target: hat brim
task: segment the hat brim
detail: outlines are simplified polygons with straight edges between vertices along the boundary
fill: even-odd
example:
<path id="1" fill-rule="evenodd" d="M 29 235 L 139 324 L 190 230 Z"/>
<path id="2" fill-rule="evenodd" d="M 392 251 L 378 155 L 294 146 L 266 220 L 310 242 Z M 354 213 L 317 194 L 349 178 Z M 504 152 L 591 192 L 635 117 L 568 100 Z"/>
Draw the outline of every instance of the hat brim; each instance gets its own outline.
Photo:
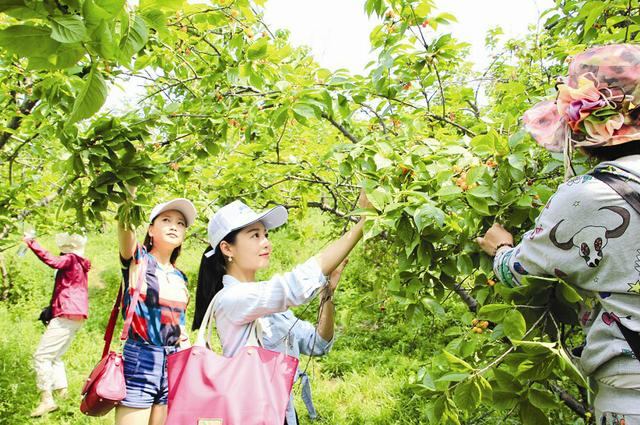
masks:
<path id="1" fill-rule="evenodd" d="M 161 213 L 168 211 L 173 210 L 179 211 L 185 218 L 187 227 L 190 227 L 195 221 L 196 214 L 196 210 L 192 202 L 185 198 L 177 198 L 166 203 L 156 214 L 153 218 L 154 221 Z"/>
<path id="2" fill-rule="evenodd" d="M 539 145 L 552 152 L 562 152 L 564 143 L 566 136 L 566 124 L 558 112 L 555 100 L 547 100 L 538 103 L 524 113 L 523 117 L 523 121 L 525 129 L 534 139 Z"/>

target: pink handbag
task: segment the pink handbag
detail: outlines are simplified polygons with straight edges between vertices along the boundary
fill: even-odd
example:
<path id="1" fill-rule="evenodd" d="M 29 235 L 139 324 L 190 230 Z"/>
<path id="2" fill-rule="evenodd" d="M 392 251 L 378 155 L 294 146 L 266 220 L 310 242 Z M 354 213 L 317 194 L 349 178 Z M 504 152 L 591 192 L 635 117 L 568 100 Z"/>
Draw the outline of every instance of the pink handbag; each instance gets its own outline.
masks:
<path id="1" fill-rule="evenodd" d="M 81 412 L 89 416 L 103 416 L 113 409 L 126 395 L 126 383 L 124 377 L 123 361 L 122 354 L 109 349 L 120 309 L 123 293 L 123 287 L 121 282 L 116 301 L 112 309 L 109 321 L 106 329 L 104 338 L 105 342 L 101 360 L 94 368 L 85 383 L 81 393 L 83 397 L 80 408 Z M 128 332 L 133 318 L 133 314 L 139 298 L 140 291 L 146 270 L 146 261 L 142 261 L 131 266 L 130 282 L 136 280 L 137 284 L 130 302 L 120 339 L 125 341 L 128 337 Z"/>
<path id="2" fill-rule="evenodd" d="M 280 425 L 284 423 L 285 413 L 299 360 L 286 354 L 268 350 L 259 346 L 259 337 L 262 333 L 258 319 L 251 324 L 248 343 L 230 358 L 219 355 L 208 348 L 212 327 L 214 298 L 207 309 L 195 344 L 190 348 L 168 356 L 168 415 L 166 421 L 166 425 Z"/>

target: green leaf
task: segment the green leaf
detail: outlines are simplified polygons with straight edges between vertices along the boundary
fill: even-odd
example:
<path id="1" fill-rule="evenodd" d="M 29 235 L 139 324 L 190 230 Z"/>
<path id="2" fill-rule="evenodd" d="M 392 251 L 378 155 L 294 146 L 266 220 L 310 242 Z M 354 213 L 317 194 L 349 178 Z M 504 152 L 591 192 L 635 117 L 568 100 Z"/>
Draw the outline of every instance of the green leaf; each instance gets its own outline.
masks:
<path id="1" fill-rule="evenodd" d="M 448 361 L 452 364 L 457 364 L 462 365 L 465 369 L 469 370 L 473 370 L 473 368 L 470 364 L 463 360 L 450 353 L 445 350 L 442 350 L 443 354 Z"/>
<path id="2" fill-rule="evenodd" d="M 560 405 L 548 391 L 544 391 L 534 388 L 530 388 L 527 395 L 529 401 L 536 407 L 542 410 L 548 410 L 558 408 Z"/>
<path id="3" fill-rule="evenodd" d="M 424 307 L 432 313 L 433 315 L 438 316 L 443 316 L 445 315 L 445 311 L 443 307 L 435 300 L 434 299 L 429 297 L 424 297 L 421 301 Z"/>
<path id="4" fill-rule="evenodd" d="M 496 150 L 494 140 L 492 136 L 488 134 L 483 134 L 475 137 L 470 141 L 470 145 L 474 153 L 480 156 L 487 156 L 496 154 Z"/>
<path id="5" fill-rule="evenodd" d="M 524 401 L 520 403 L 520 413 L 521 423 L 524 425 L 548 425 L 549 421 L 546 415 L 541 410 L 534 406 L 528 402 Z"/>
<path id="6" fill-rule="evenodd" d="M 143 19 L 139 16 L 135 16 L 133 24 L 122 38 L 120 42 L 120 50 L 121 48 L 120 58 L 126 63 L 128 63 L 132 56 L 144 47 L 148 39 L 148 33 L 146 25 Z"/>
<path id="7" fill-rule="evenodd" d="M 16 25 L 0 30 L 0 46 L 11 52 L 23 57 L 44 57 L 55 54 L 60 44 L 50 37 L 51 31 L 47 27 L 24 25 Z"/>
<path id="8" fill-rule="evenodd" d="M 107 87 L 103 78 L 98 70 L 96 65 L 94 64 L 91 69 L 80 92 L 75 101 L 72 112 L 68 121 L 72 123 L 89 117 L 96 113 L 105 102 L 107 94 Z"/>
<path id="9" fill-rule="evenodd" d="M 374 154 L 374 161 L 376 165 L 376 169 L 379 170 L 390 167 L 392 164 L 393 166 L 393 161 L 392 161 L 379 153 Z"/>
<path id="10" fill-rule="evenodd" d="M 91 43 L 97 52 L 105 59 L 115 59 L 116 45 L 113 38 L 113 34 L 106 20 L 103 19 L 91 35 L 93 42 Z"/>
<path id="11" fill-rule="evenodd" d="M 507 311 L 513 308 L 513 306 L 505 304 L 487 304 L 489 305 L 482 306 L 478 313 L 478 317 L 491 321 L 496 322 L 500 322 L 504 317 Z"/>
<path id="12" fill-rule="evenodd" d="M 448 197 L 456 195 L 462 193 L 462 189 L 460 187 L 453 185 L 450 185 L 442 187 L 432 196 L 437 197 Z"/>
<path id="13" fill-rule="evenodd" d="M 433 223 L 443 226 L 445 218 L 444 212 L 439 208 L 435 206 L 428 203 L 424 203 L 419 207 L 415 211 L 413 215 L 414 221 L 419 232 L 421 232 L 428 224 Z"/>
<path id="14" fill-rule="evenodd" d="M 185 0 L 140 0 L 139 6 L 140 10 L 160 10 L 168 12 L 174 12 L 178 10 L 183 9 L 187 1 Z"/>
<path id="15" fill-rule="evenodd" d="M 249 46 L 247 50 L 247 57 L 251 60 L 255 60 L 263 58 L 267 55 L 268 47 L 268 37 L 263 37 L 258 40 Z"/>
<path id="16" fill-rule="evenodd" d="M 523 316 L 519 311 L 514 309 L 506 314 L 503 321 L 504 332 L 510 339 L 514 339 L 518 340 L 522 338 L 522 337 L 526 331 L 526 322 Z"/>
<path id="17" fill-rule="evenodd" d="M 59 17 L 52 18 L 52 27 L 51 38 L 62 43 L 73 43 L 85 40 L 87 34 L 85 26 L 82 20 L 79 16 L 63 16 Z"/>
<path id="18" fill-rule="evenodd" d="M 475 380 L 470 380 L 466 382 L 463 382 L 456 387 L 454 394 L 454 400 L 457 406 L 463 409 L 468 411 L 471 409 L 475 408 L 480 404 L 481 398 L 481 390 L 478 384 Z"/>
<path id="19" fill-rule="evenodd" d="M 435 380 L 435 382 L 459 382 L 465 380 L 470 375 L 467 373 L 448 373 Z"/>
<path id="20" fill-rule="evenodd" d="M 297 103 L 293 105 L 292 109 L 296 117 L 296 118 L 301 117 L 303 118 L 303 121 L 310 118 L 319 117 L 319 116 L 315 108 L 309 104 L 305 103 Z"/>
<path id="21" fill-rule="evenodd" d="M 563 281 L 559 280 L 556 289 L 556 293 L 560 295 L 562 299 L 563 299 L 569 303 L 575 303 L 580 301 L 583 299 L 577 291 L 570 285 Z"/>

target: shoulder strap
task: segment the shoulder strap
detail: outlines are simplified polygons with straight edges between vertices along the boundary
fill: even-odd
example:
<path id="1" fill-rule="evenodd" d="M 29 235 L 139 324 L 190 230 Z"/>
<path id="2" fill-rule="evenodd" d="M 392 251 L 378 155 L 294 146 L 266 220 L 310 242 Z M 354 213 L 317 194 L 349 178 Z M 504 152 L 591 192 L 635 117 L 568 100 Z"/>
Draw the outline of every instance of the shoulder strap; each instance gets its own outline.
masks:
<path id="1" fill-rule="evenodd" d="M 117 297 L 114 305 L 111 311 L 110 317 L 105 331 L 104 340 L 105 342 L 103 350 L 102 357 L 103 359 L 109 352 L 112 339 L 115 327 L 118 317 L 122 300 L 123 286 L 121 281 L 118 291 Z"/>
<path id="2" fill-rule="evenodd" d="M 617 193 L 640 215 L 640 193 L 637 192 L 627 183 L 625 178 L 612 173 L 594 172 L 592 176 L 606 184 Z"/>
<path id="3" fill-rule="evenodd" d="M 629 185 L 624 177 L 609 173 L 595 172 L 591 174 L 592 176 L 606 184 L 617 193 L 640 215 L 640 194 Z M 640 361 L 640 333 L 631 330 L 622 324 L 619 320 L 614 320 L 633 352 L 636 358 Z"/>
<path id="4" fill-rule="evenodd" d="M 128 305 L 127 312 L 120 338 L 122 341 L 127 340 L 130 327 L 133 319 L 133 315 L 137 306 L 142 285 L 146 276 L 147 262 L 147 256 L 143 254 L 142 258 L 135 261 L 134 267 L 131 271 L 129 282 L 136 281 L 136 287 Z"/>
<path id="5" fill-rule="evenodd" d="M 213 327 L 215 322 L 215 310 L 214 306 L 217 300 L 224 290 L 224 287 L 215 295 L 209 304 L 204 316 L 194 345 L 211 348 L 211 335 L 213 331 Z M 251 322 L 249 330 L 249 338 L 245 346 L 263 346 L 262 333 L 262 327 L 259 319 L 254 320 L 256 321 Z"/>
<path id="6" fill-rule="evenodd" d="M 123 285 L 121 280 L 116 300 L 112 309 L 105 332 L 104 339 L 105 342 L 102 355 L 103 358 L 109 353 L 111 344 L 121 305 L 123 296 Z M 127 315 L 121 336 L 121 340 L 127 339 L 130 325 L 135 307 L 139 298 L 141 283 L 140 278 L 144 278 L 145 273 L 139 273 L 137 285 L 130 303 L 127 310 Z M 146 258 L 144 261 L 144 267 L 146 273 Z M 143 267 L 139 267 L 140 271 Z M 131 262 L 135 261 L 133 258 Z"/>

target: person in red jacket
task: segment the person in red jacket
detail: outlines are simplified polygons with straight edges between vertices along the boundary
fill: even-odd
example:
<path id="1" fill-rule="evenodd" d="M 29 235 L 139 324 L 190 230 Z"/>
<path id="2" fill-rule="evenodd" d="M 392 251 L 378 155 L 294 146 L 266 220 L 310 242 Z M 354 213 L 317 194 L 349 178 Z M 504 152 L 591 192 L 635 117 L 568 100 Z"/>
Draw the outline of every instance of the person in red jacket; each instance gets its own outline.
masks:
<path id="1" fill-rule="evenodd" d="M 47 327 L 33 356 L 37 380 L 37 386 L 41 393 L 41 401 L 31 414 L 32 417 L 38 417 L 57 409 L 52 392 L 57 392 L 59 396 L 65 397 L 67 392 L 67 382 L 64 364 L 61 358 L 69 347 L 75 334 L 82 324 L 88 318 L 88 274 L 91 264 L 89 260 L 84 257 L 84 248 L 87 241 L 86 237 L 75 234 L 71 235 L 64 233 L 56 236 L 56 242 L 61 252 L 61 256 L 55 256 L 38 244 L 34 238 L 25 236 L 23 240 L 41 261 L 52 268 L 56 269 L 54 290 L 51 302 L 52 312 L 52 318 Z"/>

